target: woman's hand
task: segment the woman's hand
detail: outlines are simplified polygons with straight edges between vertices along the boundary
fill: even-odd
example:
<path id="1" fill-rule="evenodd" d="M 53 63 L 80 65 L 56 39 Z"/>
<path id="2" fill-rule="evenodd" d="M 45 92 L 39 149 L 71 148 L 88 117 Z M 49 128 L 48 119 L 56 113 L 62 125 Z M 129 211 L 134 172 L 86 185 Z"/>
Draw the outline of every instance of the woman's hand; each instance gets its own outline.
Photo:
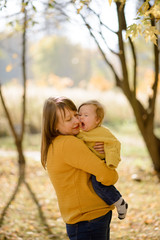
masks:
<path id="1" fill-rule="evenodd" d="M 100 153 L 104 154 L 104 143 L 102 142 L 96 142 L 94 146 L 94 149 Z"/>

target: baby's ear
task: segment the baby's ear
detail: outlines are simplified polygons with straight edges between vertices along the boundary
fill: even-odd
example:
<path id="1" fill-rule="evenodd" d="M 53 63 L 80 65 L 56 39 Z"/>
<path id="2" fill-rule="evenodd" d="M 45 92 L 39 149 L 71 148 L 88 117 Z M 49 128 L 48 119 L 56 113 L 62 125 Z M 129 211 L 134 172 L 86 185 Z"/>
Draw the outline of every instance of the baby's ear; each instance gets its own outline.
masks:
<path id="1" fill-rule="evenodd" d="M 97 117 L 97 118 L 96 122 L 98 126 L 99 125 L 101 121 L 101 119 Z"/>

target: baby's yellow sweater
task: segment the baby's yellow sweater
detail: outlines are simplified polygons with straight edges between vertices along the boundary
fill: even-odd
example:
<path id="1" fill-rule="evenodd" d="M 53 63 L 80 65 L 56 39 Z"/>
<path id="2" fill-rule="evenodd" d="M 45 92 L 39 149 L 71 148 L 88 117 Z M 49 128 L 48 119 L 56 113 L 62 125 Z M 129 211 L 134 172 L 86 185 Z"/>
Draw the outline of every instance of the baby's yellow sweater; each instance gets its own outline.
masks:
<path id="1" fill-rule="evenodd" d="M 91 150 L 92 151 L 99 157 L 102 159 L 105 159 L 106 163 L 108 167 L 113 169 L 117 167 L 121 159 L 120 158 L 120 151 L 121 145 L 119 141 L 116 138 L 110 131 L 109 129 L 103 126 L 101 126 L 87 132 L 83 131 L 82 131 L 76 136 L 79 138 L 83 140 Z M 104 142 L 104 150 L 105 154 L 101 154 L 94 149 L 95 142 Z"/>
<path id="2" fill-rule="evenodd" d="M 98 181 L 105 185 L 114 185 L 118 179 L 118 175 L 116 171 L 108 168 L 105 163 L 94 154 L 88 148 L 83 141 L 73 136 L 57 136 L 53 141 L 49 148 L 47 158 L 47 168 L 50 179 L 55 189 L 61 214 L 65 222 L 69 224 L 73 224 L 77 222 L 94 219 L 101 216 L 105 215 L 109 211 L 114 209 L 114 207 L 108 205 L 97 195 L 93 189 L 91 181 L 91 174 L 95 175 Z"/>

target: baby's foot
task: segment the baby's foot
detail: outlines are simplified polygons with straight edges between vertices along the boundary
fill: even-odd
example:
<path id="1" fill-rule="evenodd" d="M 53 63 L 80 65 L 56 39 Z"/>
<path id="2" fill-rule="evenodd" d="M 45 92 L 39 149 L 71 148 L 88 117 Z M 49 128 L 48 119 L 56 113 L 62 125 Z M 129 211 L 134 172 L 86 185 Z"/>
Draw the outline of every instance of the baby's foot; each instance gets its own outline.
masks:
<path id="1" fill-rule="evenodd" d="M 122 197 L 115 203 L 113 204 L 116 206 L 118 214 L 118 218 L 121 220 L 122 220 L 126 217 L 128 206 L 128 205 Z"/>

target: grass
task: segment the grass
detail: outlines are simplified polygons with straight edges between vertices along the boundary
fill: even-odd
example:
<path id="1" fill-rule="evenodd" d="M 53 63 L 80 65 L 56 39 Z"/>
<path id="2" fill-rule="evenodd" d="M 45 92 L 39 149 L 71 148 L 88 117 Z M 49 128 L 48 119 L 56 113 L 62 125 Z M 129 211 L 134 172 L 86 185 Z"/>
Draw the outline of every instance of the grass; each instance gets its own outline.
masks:
<path id="1" fill-rule="evenodd" d="M 25 134 L 23 144 L 24 150 L 35 151 L 39 151 L 40 149 L 41 134 L 40 133 L 36 134 L 27 134 L 29 133 Z M 3 150 L 16 150 L 16 148 L 14 144 L 14 141 L 12 136 L 7 136 L 5 137 L 0 137 L 0 144 L 1 148 L 0 149 Z"/>
<path id="2" fill-rule="evenodd" d="M 143 142 L 136 128 L 133 125 L 128 128 L 124 126 L 118 129 L 112 128 L 112 130 L 122 143 L 122 160 L 118 168 L 120 178 L 116 185 L 128 203 L 129 207 L 127 218 L 122 221 L 118 220 L 116 211 L 113 212 L 113 217 L 111 225 L 111 240 L 156 240 L 160 239 L 160 210 L 159 206 L 160 192 L 160 186 Z M 57 200 L 54 190 L 50 182 L 47 174 L 43 169 L 39 161 L 35 161 L 35 151 L 39 151 L 40 139 L 40 134 L 35 135 L 26 135 L 25 138 L 24 145 L 25 151 L 30 151 L 33 153 L 26 156 L 27 167 L 26 172 L 26 177 L 37 197 L 43 210 L 48 223 L 52 230 L 53 234 L 57 240 L 67 240 L 65 225 L 61 217 L 58 209 Z M 24 185 L 22 186 L 16 198 L 9 208 L 3 225 L 0 231 L 0 240 L 45 240 L 54 239 L 46 231 L 40 220 L 37 208 Z M 0 156 L 0 174 L 1 180 L 0 185 L 1 189 L 0 194 L 0 209 L 2 210 L 9 197 L 13 192 L 17 179 L 17 160 L 12 151 L 11 154 Z M 0 153 L 2 155 L 2 150 L 15 150 L 11 138 L 1 138 L 2 147 Z"/>
<path id="3" fill-rule="evenodd" d="M 73 100 L 77 107 L 83 102 L 88 100 L 95 99 L 101 102 L 105 110 L 105 114 L 104 121 L 108 121 L 114 125 L 115 127 L 120 124 L 126 128 L 122 130 L 128 132 L 131 121 L 134 121 L 133 111 L 129 103 L 123 93 L 117 88 L 112 89 L 107 91 L 100 91 L 96 89 L 92 90 L 79 88 L 66 88 L 59 90 L 52 86 L 37 85 L 32 82 L 28 84 L 27 88 L 26 111 L 26 131 L 29 133 L 36 133 L 40 132 L 41 128 L 41 120 L 42 110 L 44 102 L 48 97 L 53 96 L 65 96 L 70 98 Z M 22 87 L 14 82 L 3 85 L 3 93 L 5 100 L 7 106 L 14 124 L 15 128 L 19 131 L 20 127 L 22 111 L 21 101 L 22 99 Z M 8 122 L 1 102 L 0 103 L 0 136 L 7 136 L 10 134 L 10 130 L 8 126 Z M 158 127 L 160 120 L 160 94 L 157 95 L 155 114 L 155 125 Z M 142 103 L 145 102 L 145 97 L 142 93 L 141 97 Z M 158 130 L 156 130 L 156 134 L 160 134 L 160 125 Z"/>

